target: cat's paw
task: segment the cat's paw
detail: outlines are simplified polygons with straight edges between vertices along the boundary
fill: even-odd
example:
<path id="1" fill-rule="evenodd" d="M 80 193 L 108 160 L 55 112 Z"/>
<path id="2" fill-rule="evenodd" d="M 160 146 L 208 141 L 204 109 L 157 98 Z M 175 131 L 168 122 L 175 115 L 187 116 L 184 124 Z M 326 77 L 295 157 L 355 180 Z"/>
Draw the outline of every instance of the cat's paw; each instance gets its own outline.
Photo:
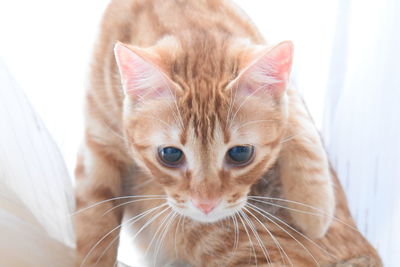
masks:
<path id="1" fill-rule="evenodd" d="M 295 223 L 301 230 L 303 233 L 312 239 L 317 239 L 323 237 L 327 231 L 331 223 L 332 219 L 333 218 L 325 216 L 317 217 L 313 215 L 303 214 L 291 214 L 291 215 L 296 222 Z"/>
<path id="2" fill-rule="evenodd" d="M 313 239 L 315 239 L 323 237 L 329 228 L 334 217 L 335 205 L 334 190 L 331 184 L 319 189 L 319 192 L 313 191 L 307 192 L 300 197 L 289 199 L 303 204 L 289 203 L 290 213 L 294 223 L 304 234 Z"/>

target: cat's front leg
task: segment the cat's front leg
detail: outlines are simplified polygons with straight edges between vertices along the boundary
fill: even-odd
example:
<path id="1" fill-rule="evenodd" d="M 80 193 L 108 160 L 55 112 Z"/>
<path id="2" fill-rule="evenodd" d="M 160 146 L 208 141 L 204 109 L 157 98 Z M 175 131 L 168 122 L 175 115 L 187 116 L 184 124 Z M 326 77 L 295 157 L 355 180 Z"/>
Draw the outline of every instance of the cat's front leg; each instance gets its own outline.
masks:
<path id="1" fill-rule="evenodd" d="M 76 170 L 76 194 L 77 212 L 75 216 L 75 226 L 77 238 L 77 243 L 78 259 L 77 266 L 113 266 L 116 259 L 118 243 L 119 230 L 118 226 L 121 224 L 122 213 L 121 209 L 117 209 L 111 210 L 117 202 L 112 199 L 120 195 L 121 191 L 121 166 L 119 162 L 108 153 L 105 147 L 88 139 L 85 144 L 78 159 Z"/>
<path id="2" fill-rule="evenodd" d="M 300 98 L 293 93 L 289 91 L 289 114 L 288 133 L 282 144 L 282 150 L 279 159 L 279 169 L 285 198 L 291 202 L 284 203 L 291 209 L 289 211 L 294 223 L 307 235 L 312 238 L 318 238 L 323 236 L 329 227 L 333 217 L 335 205 L 334 190 L 330 172 L 330 168 L 326 153 L 324 149 L 319 135 Z"/>

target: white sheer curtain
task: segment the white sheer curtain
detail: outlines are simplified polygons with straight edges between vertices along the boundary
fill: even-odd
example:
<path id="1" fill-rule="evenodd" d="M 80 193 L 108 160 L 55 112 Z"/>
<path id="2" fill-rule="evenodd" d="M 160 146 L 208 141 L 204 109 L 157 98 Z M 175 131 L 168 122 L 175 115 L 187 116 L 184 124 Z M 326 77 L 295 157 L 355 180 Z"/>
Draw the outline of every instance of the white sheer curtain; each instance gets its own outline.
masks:
<path id="1" fill-rule="evenodd" d="M 56 263 L 60 266 L 72 266 L 75 246 L 71 215 L 74 208 L 72 185 L 61 154 L 47 131 L 45 126 L 30 105 L 23 92 L 14 81 L 0 58 L 0 237 L 0 266 L 50 266 Z"/>
<path id="2" fill-rule="evenodd" d="M 357 0 L 350 1 L 341 0 L 339 4 L 335 42 L 333 47 L 331 75 L 326 96 L 326 109 L 323 132 L 331 160 L 346 191 L 352 213 L 360 229 L 378 250 L 386 266 L 400 266 L 400 199 L 399 195 L 400 185 L 400 55 L 400 1 L 394 0 L 367 1 Z"/>

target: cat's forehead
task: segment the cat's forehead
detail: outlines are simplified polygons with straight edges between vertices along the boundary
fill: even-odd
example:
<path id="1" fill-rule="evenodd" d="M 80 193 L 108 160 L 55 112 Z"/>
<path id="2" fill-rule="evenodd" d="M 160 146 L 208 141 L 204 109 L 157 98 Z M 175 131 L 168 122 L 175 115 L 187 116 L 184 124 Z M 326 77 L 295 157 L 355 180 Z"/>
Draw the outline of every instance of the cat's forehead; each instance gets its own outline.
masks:
<path id="1" fill-rule="evenodd" d="M 201 139 L 202 144 L 212 143 L 216 137 L 224 136 L 227 134 L 226 123 L 226 117 L 228 105 L 227 96 L 216 90 L 215 91 L 211 90 L 206 90 L 202 93 L 195 90 L 191 90 L 187 92 L 186 91 L 184 96 L 179 99 L 179 109 L 184 122 L 185 130 L 182 134 L 185 136 L 192 136 Z"/>
<path id="2" fill-rule="evenodd" d="M 171 66 L 170 78 L 180 87 L 182 94 L 178 100 L 178 104 L 185 126 L 193 128 L 193 135 L 201 139 L 205 143 L 209 142 L 215 137 L 216 129 L 223 129 L 221 134 L 226 135 L 226 115 L 229 104 L 230 92 L 226 90 L 227 85 L 239 75 L 239 60 L 229 49 L 230 44 L 226 40 L 219 38 L 192 38 L 190 41 L 181 43 L 183 47 L 182 51 L 176 54 Z"/>
<path id="3" fill-rule="evenodd" d="M 181 81 L 190 86 L 200 85 L 203 83 L 223 83 L 224 81 L 232 79 L 238 75 L 243 59 L 243 42 L 233 39 L 228 38 L 223 35 L 214 36 L 203 32 L 198 32 L 195 34 L 191 34 L 189 38 L 185 38 L 184 34 L 180 35 L 178 40 L 179 46 L 179 50 L 175 50 L 172 54 L 168 52 L 171 56 L 168 64 L 171 68 L 170 70 L 172 79 Z"/>
<path id="4" fill-rule="evenodd" d="M 232 39 L 222 34 L 214 36 L 201 31 L 191 31 L 190 38 L 185 38 L 185 33 L 169 38 L 164 38 L 168 43 L 169 51 L 163 50 L 161 57 L 166 60 L 164 64 L 168 66 L 168 76 L 179 88 L 180 95 L 176 100 L 177 107 L 182 118 L 184 126 L 181 139 L 184 143 L 188 134 L 193 134 L 195 138 L 200 138 L 203 144 L 210 143 L 215 139 L 216 135 L 221 136 L 225 143 L 228 141 L 230 135 L 228 127 L 228 117 L 229 109 L 233 108 L 232 91 L 227 88 L 239 75 L 244 65 L 248 63 L 250 47 L 248 40 L 236 39 Z M 169 39 L 173 38 L 173 42 Z"/>

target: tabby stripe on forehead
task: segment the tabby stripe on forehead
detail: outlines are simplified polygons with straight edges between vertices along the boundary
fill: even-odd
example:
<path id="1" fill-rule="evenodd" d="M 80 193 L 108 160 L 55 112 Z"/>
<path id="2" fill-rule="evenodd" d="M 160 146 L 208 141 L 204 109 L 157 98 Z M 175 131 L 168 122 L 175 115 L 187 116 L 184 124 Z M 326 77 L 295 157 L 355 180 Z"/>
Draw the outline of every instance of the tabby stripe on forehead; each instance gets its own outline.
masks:
<path id="1" fill-rule="evenodd" d="M 182 145 L 185 146 L 187 141 L 187 139 L 188 129 L 187 124 L 184 124 L 183 128 L 179 137 L 179 139 Z"/>

